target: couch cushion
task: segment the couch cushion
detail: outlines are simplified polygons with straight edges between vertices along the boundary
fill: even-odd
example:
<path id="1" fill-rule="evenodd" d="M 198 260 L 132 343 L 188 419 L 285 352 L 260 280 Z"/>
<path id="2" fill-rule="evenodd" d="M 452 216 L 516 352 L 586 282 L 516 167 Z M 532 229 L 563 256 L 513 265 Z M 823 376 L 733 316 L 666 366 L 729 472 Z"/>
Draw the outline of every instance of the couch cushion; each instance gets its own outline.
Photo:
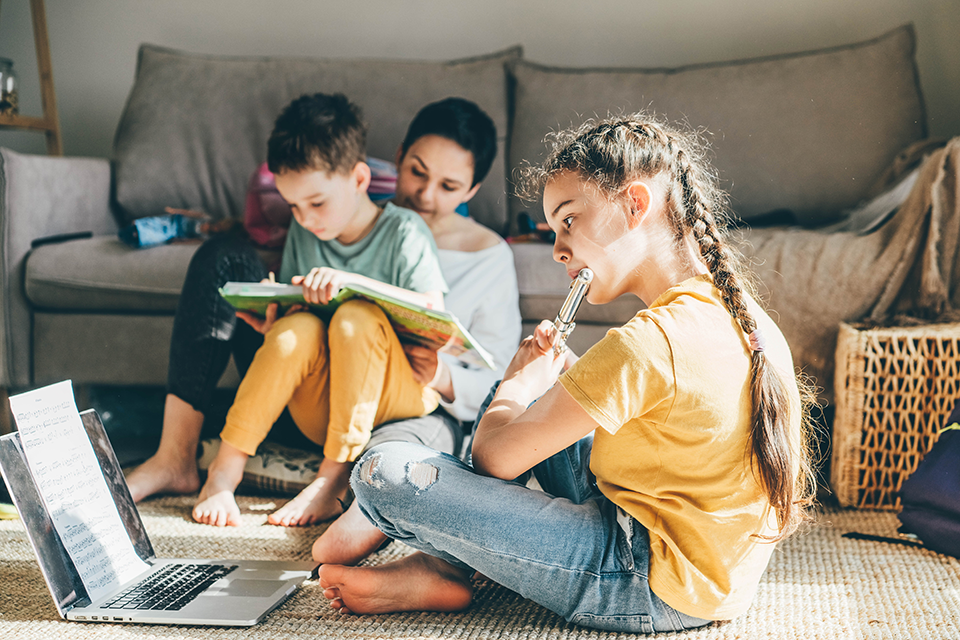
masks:
<path id="1" fill-rule="evenodd" d="M 33 331 L 34 343 L 33 385 L 42 385 L 68 379 L 75 384 L 136 385 L 166 385 L 170 344 L 174 319 L 172 315 L 70 313 L 40 312 L 34 313 Z"/>
<path id="2" fill-rule="evenodd" d="M 88 239 L 41 246 L 31 252 L 25 265 L 25 288 L 28 299 L 35 308 L 92 312 L 111 312 L 174 313 L 190 260 L 200 244 L 172 244 L 143 249 L 133 249 L 114 236 L 96 236 Z"/>
<path id="3" fill-rule="evenodd" d="M 789 208 L 805 223 L 825 222 L 857 203 L 899 150 L 925 135 L 925 115 L 914 56 L 915 34 L 910 24 L 871 40 L 839 47 L 757 59 L 666 69 L 563 69 L 519 61 L 512 66 L 516 80 L 515 115 L 510 144 L 510 166 L 525 160 L 536 162 L 545 154 L 543 139 L 548 132 L 578 124 L 587 116 L 647 109 L 674 121 L 687 121 L 694 129 L 706 128 L 723 184 L 730 194 L 732 210 L 745 220 L 777 208 Z M 512 219 L 525 209 L 542 220 L 542 205 L 511 200 Z"/>
<path id="4" fill-rule="evenodd" d="M 144 45 L 140 49 L 135 82 L 117 130 L 114 146 L 117 200 L 128 220 L 161 213 L 164 206 L 199 208 L 218 216 L 238 217 L 242 214 L 248 177 L 265 158 L 267 138 L 281 109 L 301 94 L 342 92 L 362 108 L 369 126 L 368 154 L 392 160 L 415 113 L 427 103 L 454 95 L 473 100 L 491 116 L 500 135 L 498 154 L 487 180 L 470 204 L 471 215 L 497 231 L 504 231 L 508 214 L 505 195 L 505 143 L 508 121 L 505 63 L 521 56 L 520 47 L 476 58 L 446 62 L 399 61 L 393 60 L 207 56 Z"/>

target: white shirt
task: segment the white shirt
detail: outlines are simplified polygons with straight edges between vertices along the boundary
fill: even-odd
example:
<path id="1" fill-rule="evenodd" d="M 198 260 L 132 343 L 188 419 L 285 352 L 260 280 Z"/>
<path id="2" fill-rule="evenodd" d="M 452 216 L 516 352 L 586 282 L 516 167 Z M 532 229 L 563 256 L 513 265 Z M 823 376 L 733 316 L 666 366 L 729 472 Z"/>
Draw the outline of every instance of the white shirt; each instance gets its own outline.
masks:
<path id="1" fill-rule="evenodd" d="M 476 419 L 479 408 L 494 383 L 499 380 L 518 347 L 521 334 L 518 287 L 513 254 L 506 242 L 501 240 L 494 246 L 474 252 L 439 249 L 438 254 L 441 271 L 449 289 L 444 299 L 445 309 L 455 314 L 472 335 L 494 358 L 496 369 L 492 370 L 468 365 L 448 354 L 439 354 L 450 370 L 455 397 L 453 402 L 441 401 L 441 405 L 460 421 L 472 421 Z"/>

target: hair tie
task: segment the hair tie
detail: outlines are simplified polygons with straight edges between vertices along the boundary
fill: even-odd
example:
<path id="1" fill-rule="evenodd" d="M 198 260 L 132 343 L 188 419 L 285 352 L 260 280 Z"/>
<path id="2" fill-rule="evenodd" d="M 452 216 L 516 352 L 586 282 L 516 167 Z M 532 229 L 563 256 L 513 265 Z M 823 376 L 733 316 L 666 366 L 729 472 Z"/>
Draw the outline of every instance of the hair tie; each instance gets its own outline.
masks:
<path id="1" fill-rule="evenodd" d="M 763 352 L 765 349 L 765 339 L 763 334 L 759 328 L 755 328 L 748 336 L 748 341 L 751 352 Z"/>

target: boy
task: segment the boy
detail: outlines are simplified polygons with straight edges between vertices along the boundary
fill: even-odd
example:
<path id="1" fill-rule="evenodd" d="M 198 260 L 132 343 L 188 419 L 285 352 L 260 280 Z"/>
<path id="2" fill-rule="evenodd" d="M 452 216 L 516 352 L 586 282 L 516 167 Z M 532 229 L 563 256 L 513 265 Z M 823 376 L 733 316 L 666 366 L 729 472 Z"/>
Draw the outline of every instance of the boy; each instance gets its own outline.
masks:
<path id="1" fill-rule="evenodd" d="M 239 387 L 221 435 L 222 444 L 210 467 L 192 516 L 199 522 L 218 526 L 239 524 L 239 511 L 233 494 L 243 475 L 243 467 L 286 406 L 303 435 L 324 447 L 324 458 L 315 481 L 298 497 L 309 504 L 302 524 L 326 520 L 339 514 L 353 460 L 362 451 L 374 426 L 382 422 L 429 414 L 438 404 L 438 393 L 417 380 L 386 316 L 372 303 L 353 301 L 341 305 L 327 324 L 312 314 L 293 310 L 278 320 L 275 306 L 263 318 L 237 314 L 265 337 Z M 426 226 L 416 213 L 390 204 L 381 209 L 366 196 L 371 172 L 365 161 L 365 129 L 358 109 L 342 95 L 317 94 L 296 99 L 279 115 L 268 143 L 268 164 L 281 194 L 291 206 L 294 219 L 285 244 L 280 280 L 302 285 L 306 301 L 326 304 L 346 283 L 357 282 L 422 305 L 442 309 L 446 287 L 437 261 L 434 242 Z"/>
<path id="2" fill-rule="evenodd" d="M 382 425 L 375 430 L 367 448 L 384 442 L 401 441 L 417 443 L 445 453 L 460 454 L 462 421 L 469 427 L 494 382 L 501 378 L 519 343 L 521 328 L 517 283 L 511 248 L 494 232 L 456 211 L 459 205 L 471 199 L 486 176 L 496 155 L 496 130 L 492 121 L 476 104 L 461 98 L 448 98 L 425 106 L 412 121 L 397 154 L 398 176 L 394 203 L 416 211 L 426 221 L 438 246 L 441 269 L 449 288 L 444 306 L 467 324 L 467 328 L 493 356 L 498 368 L 494 370 L 466 366 L 450 356 L 411 346 L 406 351 L 416 373 L 440 393 L 442 407 L 429 416 Z M 365 517 L 355 502 L 318 538 L 313 547 L 313 557 L 319 563 L 356 564 L 389 540 Z"/>

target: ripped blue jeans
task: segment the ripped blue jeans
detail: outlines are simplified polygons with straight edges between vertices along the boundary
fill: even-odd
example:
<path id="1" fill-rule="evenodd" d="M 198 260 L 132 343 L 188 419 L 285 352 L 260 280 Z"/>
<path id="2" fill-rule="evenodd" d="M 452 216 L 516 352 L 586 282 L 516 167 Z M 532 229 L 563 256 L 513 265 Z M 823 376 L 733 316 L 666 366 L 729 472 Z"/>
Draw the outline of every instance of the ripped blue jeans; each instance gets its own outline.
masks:
<path id="1" fill-rule="evenodd" d="M 649 539 L 645 529 L 600 493 L 587 469 L 593 437 L 588 437 L 536 466 L 534 472 L 544 492 L 512 482 L 479 475 L 466 462 L 420 445 L 402 442 L 385 443 L 369 450 L 354 468 L 350 482 L 362 512 L 386 535 L 468 571 L 477 571 L 500 584 L 582 626 L 631 633 L 675 631 L 703 626 L 710 621 L 684 615 L 664 603 L 650 589 L 648 581 Z"/>

